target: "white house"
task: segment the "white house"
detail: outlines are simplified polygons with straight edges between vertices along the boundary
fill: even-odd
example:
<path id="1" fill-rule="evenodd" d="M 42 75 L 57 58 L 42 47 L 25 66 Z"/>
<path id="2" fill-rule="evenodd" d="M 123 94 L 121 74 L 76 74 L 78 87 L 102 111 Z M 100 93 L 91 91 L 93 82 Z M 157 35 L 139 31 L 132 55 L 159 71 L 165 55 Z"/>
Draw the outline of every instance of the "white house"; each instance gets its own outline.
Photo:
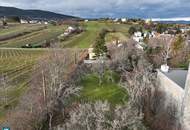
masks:
<path id="1" fill-rule="evenodd" d="M 95 55 L 94 51 L 93 53 L 94 48 L 89 48 L 88 51 L 89 56 L 89 60 L 94 60 L 96 55 Z"/>
<path id="2" fill-rule="evenodd" d="M 112 21 L 114 22 L 118 22 L 119 20 L 119 18 L 117 18 Z"/>
<path id="3" fill-rule="evenodd" d="M 182 33 L 187 33 L 185 32 L 190 31 L 190 28 L 182 28 L 180 29 Z"/>
<path id="4" fill-rule="evenodd" d="M 28 22 L 31 24 L 35 24 L 39 22 L 36 20 L 32 20 Z"/>
<path id="5" fill-rule="evenodd" d="M 136 37 L 142 37 L 142 33 L 140 32 L 135 32 L 134 35 Z"/>
<path id="6" fill-rule="evenodd" d="M 49 24 L 47 23 L 49 22 L 44 22 L 45 25 Z"/>
<path id="7" fill-rule="evenodd" d="M 71 26 L 69 26 L 67 30 L 68 32 L 72 32 L 76 30 L 77 29 Z"/>
<path id="8" fill-rule="evenodd" d="M 25 24 L 30 23 L 26 20 L 22 19 L 20 21 L 21 24 Z"/>
<path id="9" fill-rule="evenodd" d="M 143 37 L 141 32 L 135 32 L 133 37 L 133 41 L 134 40 L 137 42 L 142 42 L 144 38 L 145 37 Z"/>
<path id="10" fill-rule="evenodd" d="M 126 18 L 122 18 L 121 21 L 123 22 L 127 22 L 127 19 Z"/>

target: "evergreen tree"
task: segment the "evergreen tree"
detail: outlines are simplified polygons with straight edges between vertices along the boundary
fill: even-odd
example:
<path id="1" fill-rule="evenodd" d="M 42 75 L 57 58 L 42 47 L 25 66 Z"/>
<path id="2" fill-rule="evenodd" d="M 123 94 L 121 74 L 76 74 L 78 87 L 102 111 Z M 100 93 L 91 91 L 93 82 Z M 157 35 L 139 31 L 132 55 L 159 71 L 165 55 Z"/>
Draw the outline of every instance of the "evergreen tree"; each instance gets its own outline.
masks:
<path id="1" fill-rule="evenodd" d="M 105 36 L 107 32 L 107 30 L 103 29 L 99 34 L 95 42 L 94 49 L 94 53 L 95 53 L 97 57 L 99 57 L 103 55 L 107 52 L 107 47 L 105 45 Z"/>
<path id="2" fill-rule="evenodd" d="M 131 36 L 132 35 L 138 30 L 136 28 L 132 26 L 132 27 L 129 28 L 128 32 Z"/>

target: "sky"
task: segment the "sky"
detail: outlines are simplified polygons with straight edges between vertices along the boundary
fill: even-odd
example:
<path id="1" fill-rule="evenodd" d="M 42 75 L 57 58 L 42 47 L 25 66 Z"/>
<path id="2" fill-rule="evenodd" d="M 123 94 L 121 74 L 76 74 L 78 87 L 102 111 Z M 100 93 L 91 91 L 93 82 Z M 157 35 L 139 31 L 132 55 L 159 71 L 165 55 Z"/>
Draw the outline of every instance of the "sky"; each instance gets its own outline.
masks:
<path id="1" fill-rule="evenodd" d="M 122 17 L 143 18 L 173 18 L 190 17 L 190 0 L 0 0 L 0 5 L 3 6 L 11 6 L 24 9 L 37 9 L 46 10 L 58 13 L 77 16 L 85 18 L 89 18 L 110 17 L 115 17 L 113 18 Z"/>

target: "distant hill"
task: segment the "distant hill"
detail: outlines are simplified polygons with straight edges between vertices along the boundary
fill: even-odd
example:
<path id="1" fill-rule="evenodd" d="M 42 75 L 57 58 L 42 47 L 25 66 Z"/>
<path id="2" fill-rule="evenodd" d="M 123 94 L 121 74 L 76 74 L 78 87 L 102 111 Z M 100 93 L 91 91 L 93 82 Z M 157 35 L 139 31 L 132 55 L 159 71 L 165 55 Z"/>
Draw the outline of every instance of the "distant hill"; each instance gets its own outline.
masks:
<path id="1" fill-rule="evenodd" d="M 0 17 L 4 17 L 4 16 L 8 17 L 13 16 L 17 16 L 23 18 L 38 19 L 56 20 L 61 19 L 65 20 L 68 19 L 80 19 L 77 17 L 66 15 L 60 14 L 48 11 L 38 10 L 28 10 L 20 9 L 13 7 L 8 7 L 0 6 Z"/>

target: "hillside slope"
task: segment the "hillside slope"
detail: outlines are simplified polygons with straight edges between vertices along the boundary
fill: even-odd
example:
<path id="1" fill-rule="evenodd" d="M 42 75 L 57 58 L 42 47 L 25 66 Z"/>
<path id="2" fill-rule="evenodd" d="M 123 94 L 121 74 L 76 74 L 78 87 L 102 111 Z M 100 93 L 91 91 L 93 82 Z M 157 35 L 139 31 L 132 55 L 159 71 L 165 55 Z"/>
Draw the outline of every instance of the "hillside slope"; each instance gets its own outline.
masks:
<path id="1" fill-rule="evenodd" d="M 52 19 L 50 20 L 57 19 L 77 19 L 77 17 L 66 15 L 56 13 L 48 11 L 38 10 L 25 10 L 12 7 L 8 7 L 0 6 L 0 17 L 7 16 L 7 17 L 12 16 L 18 16 L 22 18 L 40 19 Z"/>

